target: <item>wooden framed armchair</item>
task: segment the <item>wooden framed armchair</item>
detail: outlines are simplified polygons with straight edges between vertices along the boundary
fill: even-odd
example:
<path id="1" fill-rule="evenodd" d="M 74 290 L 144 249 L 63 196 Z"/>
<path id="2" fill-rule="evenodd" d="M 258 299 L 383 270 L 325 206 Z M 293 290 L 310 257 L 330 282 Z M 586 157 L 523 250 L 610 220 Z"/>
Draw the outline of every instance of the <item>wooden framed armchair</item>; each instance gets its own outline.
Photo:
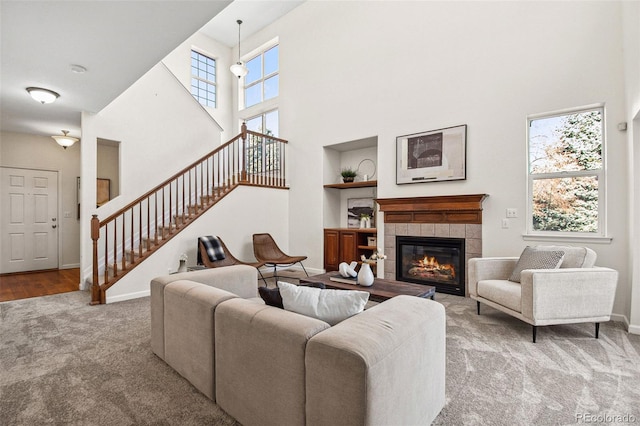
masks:
<path id="1" fill-rule="evenodd" d="M 262 262 L 269 267 L 273 267 L 273 273 L 277 282 L 277 266 L 291 266 L 298 262 L 307 276 L 309 276 L 302 262 L 303 260 L 307 259 L 307 256 L 291 256 L 286 254 L 280 249 L 271 235 L 267 233 L 262 233 L 258 234 L 253 234 L 253 246 L 254 254 L 257 260 Z"/>
<path id="2" fill-rule="evenodd" d="M 255 267 L 264 283 L 267 285 L 266 281 L 260 270 L 261 267 L 265 265 L 265 262 L 258 261 L 254 262 L 245 262 L 234 257 L 220 237 L 216 236 L 215 238 L 217 241 L 223 254 L 222 256 L 212 256 L 207 250 L 206 245 L 203 239 L 213 237 L 202 237 L 198 238 L 198 250 L 197 265 L 203 265 L 208 268 L 222 267 L 236 265 L 246 265 Z"/>

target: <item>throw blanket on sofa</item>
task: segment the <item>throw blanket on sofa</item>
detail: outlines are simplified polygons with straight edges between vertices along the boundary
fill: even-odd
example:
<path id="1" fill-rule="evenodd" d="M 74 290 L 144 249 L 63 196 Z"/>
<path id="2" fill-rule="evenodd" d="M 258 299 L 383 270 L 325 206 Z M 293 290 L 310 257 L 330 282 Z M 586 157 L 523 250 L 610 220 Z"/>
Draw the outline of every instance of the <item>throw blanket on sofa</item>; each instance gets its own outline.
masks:
<path id="1" fill-rule="evenodd" d="M 206 251 L 209 261 L 214 261 L 221 260 L 225 259 L 225 255 L 220 240 L 216 237 L 210 236 L 199 237 L 198 241 L 202 243 Z M 198 264 L 202 264 L 201 254 L 199 248 L 197 252 L 198 257 L 197 262 Z"/>

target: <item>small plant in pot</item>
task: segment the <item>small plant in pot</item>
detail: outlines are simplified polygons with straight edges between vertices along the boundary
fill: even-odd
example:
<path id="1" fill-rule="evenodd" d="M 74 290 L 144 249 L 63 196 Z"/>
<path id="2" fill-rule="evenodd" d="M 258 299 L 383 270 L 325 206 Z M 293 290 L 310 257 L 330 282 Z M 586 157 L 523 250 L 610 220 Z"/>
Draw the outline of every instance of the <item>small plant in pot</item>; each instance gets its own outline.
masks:
<path id="1" fill-rule="evenodd" d="M 356 171 L 351 168 L 347 167 L 348 168 L 343 168 L 340 173 L 343 179 L 343 182 L 347 183 L 348 182 L 353 182 L 357 174 L 357 171 Z"/>

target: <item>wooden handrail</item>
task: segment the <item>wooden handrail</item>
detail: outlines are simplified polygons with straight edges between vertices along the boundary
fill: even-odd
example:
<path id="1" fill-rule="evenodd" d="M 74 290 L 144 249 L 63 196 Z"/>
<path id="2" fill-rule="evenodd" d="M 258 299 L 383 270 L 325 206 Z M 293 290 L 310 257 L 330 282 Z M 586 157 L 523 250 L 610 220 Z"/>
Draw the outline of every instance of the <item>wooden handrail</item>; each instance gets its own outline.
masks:
<path id="1" fill-rule="evenodd" d="M 247 130 L 243 123 L 240 134 L 184 168 L 103 220 L 94 215 L 91 220 L 91 236 L 93 244 L 92 304 L 106 303 L 106 290 L 239 185 L 287 189 L 285 174 L 285 140 Z"/>

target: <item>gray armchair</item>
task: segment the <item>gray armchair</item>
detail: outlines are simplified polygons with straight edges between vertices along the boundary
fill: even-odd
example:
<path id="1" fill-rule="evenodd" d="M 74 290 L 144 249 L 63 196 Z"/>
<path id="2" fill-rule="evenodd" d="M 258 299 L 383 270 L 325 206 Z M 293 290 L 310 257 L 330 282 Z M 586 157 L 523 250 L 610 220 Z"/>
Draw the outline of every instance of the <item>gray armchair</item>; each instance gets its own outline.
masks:
<path id="1" fill-rule="evenodd" d="M 475 258 L 469 260 L 468 271 L 469 294 L 471 298 L 477 301 L 478 316 L 480 312 L 480 302 L 517 318 L 533 326 L 533 340 L 535 344 L 537 327 L 549 325 L 588 322 L 595 322 L 595 337 L 598 338 L 600 322 L 610 320 L 619 273 L 613 269 L 595 266 L 596 255 L 593 250 L 583 247 L 557 246 L 537 246 L 536 250 L 552 250 L 565 252 L 559 269 L 526 269 L 521 272 L 520 283 L 509 280 L 519 257 Z"/>

